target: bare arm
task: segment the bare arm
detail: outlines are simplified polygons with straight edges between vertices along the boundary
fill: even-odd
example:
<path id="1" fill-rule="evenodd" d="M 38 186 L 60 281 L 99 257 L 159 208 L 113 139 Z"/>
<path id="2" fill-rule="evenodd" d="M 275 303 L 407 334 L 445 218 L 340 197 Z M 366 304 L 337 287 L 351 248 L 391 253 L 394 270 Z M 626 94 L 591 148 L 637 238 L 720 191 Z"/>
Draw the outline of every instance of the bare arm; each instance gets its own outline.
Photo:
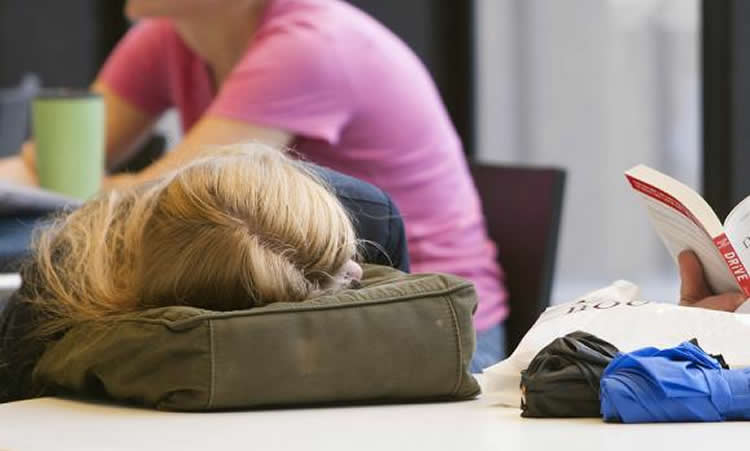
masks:
<path id="1" fill-rule="evenodd" d="M 102 82 L 97 81 L 92 85 L 91 90 L 101 95 L 104 101 L 106 114 L 106 144 L 107 166 L 111 167 L 118 162 L 123 160 L 132 154 L 143 136 L 151 129 L 158 118 L 145 112 L 123 99 Z"/>
<path id="2" fill-rule="evenodd" d="M 210 116 L 202 118 L 176 147 L 169 151 L 164 157 L 138 174 L 128 174 L 107 177 L 104 187 L 125 186 L 155 178 L 193 159 L 201 152 L 214 146 L 224 145 L 255 140 L 261 141 L 273 146 L 284 146 L 290 144 L 294 136 L 290 133 L 280 129 L 258 126 L 239 121 Z M 141 138 L 153 125 L 157 118 L 150 115 L 121 98 L 104 84 L 97 81 L 92 87 L 93 91 L 101 94 L 104 99 L 107 117 L 107 161 L 110 166 L 129 157 Z M 27 142 L 22 149 L 21 158 L 14 157 L 0 161 L 0 178 L 24 184 L 36 185 L 35 159 L 33 142 Z"/>
<path id="3" fill-rule="evenodd" d="M 139 173 L 114 176 L 109 178 L 105 184 L 109 187 L 126 185 L 143 182 L 160 176 L 195 158 L 202 152 L 216 146 L 226 145 L 256 140 L 275 147 L 281 147 L 290 144 L 294 137 L 291 133 L 280 129 L 258 126 L 244 122 L 217 117 L 208 116 L 201 119 L 184 138 L 181 142 L 172 149 L 162 158 Z"/>

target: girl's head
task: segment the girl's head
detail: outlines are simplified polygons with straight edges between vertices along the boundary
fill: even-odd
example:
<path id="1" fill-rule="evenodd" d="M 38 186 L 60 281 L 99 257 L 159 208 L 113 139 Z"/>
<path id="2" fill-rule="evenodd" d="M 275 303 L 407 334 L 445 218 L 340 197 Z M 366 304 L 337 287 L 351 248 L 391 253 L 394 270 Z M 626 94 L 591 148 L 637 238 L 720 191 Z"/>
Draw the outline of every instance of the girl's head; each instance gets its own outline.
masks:
<path id="1" fill-rule="evenodd" d="M 318 290 L 338 286 L 361 275 L 358 265 L 352 263 L 356 253 L 356 236 L 349 217 L 337 198 L 315 174 L 303 164 L 284 155 L 281 151 L 256 144 L 229 149 L 194 162 L 161 179 L 129 190 L 104 193 L 43 229 L 35 240 L 33 298 L 57 329 L 82 320 L 104 318 L 135 310 L 168 305 L 187 305 L 216 310 L 242 309 L 270 302 L 295 302 L 303 300 Z"/>

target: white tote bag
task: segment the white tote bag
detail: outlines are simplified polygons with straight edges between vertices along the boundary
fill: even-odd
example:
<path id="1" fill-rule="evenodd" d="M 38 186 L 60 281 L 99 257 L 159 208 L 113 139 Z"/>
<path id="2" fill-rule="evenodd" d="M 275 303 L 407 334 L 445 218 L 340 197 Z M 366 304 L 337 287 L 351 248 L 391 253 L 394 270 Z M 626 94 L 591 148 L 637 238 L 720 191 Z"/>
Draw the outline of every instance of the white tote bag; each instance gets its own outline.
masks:
<path id="1" fill-rule="evenodd" d="M 586 295 L 570 303 L 549 307 L 524 337 L 510 357 L 485 370 L 481 378 L 484 396 L 497 404 L 518 407 L 520 403 L 520 372 L 527 367 L 536 354 L 554 339 L 575 331 L 585 331 L 611 343 L 622 352 L 629 352 L 646 346 L 671 347 L 695 337 L 703 349 L 712 354 L 722 354 L 730 368 L 750 367 L 750 315 L 722 312 L 647 301 L 641 299 L 638 286 L 626 281 L 616 281 L 611 285 Z"/>

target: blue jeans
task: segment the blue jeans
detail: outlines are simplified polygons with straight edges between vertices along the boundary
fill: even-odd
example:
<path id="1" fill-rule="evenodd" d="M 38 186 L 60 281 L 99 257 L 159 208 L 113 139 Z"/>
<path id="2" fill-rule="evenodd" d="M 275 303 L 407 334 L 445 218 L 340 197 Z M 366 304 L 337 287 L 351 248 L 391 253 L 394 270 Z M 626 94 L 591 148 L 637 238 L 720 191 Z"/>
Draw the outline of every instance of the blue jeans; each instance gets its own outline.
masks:
<path id="1" fill-rule="evenodd" d="M 505 325 L 501 323 L 487 330 L 477 333 L 477 347 L 471 362 L 470 369 L 471 373 L 480 373 L 486 368 L 496 363 L 505 358 L 506 353 L 505 346 Z"/>

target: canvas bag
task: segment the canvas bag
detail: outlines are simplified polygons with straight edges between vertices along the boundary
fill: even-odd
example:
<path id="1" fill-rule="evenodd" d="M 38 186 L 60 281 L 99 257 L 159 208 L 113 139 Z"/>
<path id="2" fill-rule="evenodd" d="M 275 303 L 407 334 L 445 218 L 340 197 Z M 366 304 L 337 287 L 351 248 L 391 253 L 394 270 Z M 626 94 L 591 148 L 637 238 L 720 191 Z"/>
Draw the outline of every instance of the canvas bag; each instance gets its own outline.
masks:
<path id="1" fill-rule="evenodd" d="M 297 303 L 274 303 L 246 310 L 217 312 L 181 306 L 167 307 L 134 313 L 107 326 L 81 323 L 47 349 L 33 372 L 34 384 L 46 393 L 70 392 L 87 396 L 124 401 L 160 409 L 196 411 L 330 403 L 391 402 L 469 399 L 479 394 L 479 385 L 468 370 L 476 342 L 471 316 L 477 306 L 473 284 L 458 277 L 441 274 L 406 274 L 391 268 L 365 264 L 361 289 L 349 289 Z"/>

